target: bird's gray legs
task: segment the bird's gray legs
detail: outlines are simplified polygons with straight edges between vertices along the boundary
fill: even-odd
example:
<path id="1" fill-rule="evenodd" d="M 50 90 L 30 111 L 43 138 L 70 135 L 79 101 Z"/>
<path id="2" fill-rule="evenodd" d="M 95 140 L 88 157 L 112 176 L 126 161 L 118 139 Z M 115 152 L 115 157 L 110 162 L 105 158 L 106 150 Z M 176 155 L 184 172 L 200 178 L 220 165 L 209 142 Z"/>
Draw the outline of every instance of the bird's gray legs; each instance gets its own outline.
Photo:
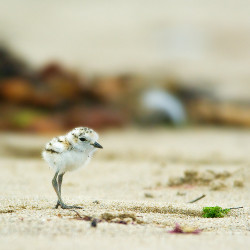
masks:
<path id="1" fill-rule="evenodd" d="M 77 208 L 79 209 L 83 207 L 75 206 L 69 206 L 63 203 L 63 202 L 61 198 L 61 187 L 64 173 L 58 175 L 59 171 L 58 170 L 55 174 L 54 178 L 52 180 L 52 184 L 56 193 L 58 197 L 58 200 L 56 205 L 55 208 L 59 208 L 57 207 L 61 206 L 61 208 L 66 209 Z"/>
<path id="2" fill-rule="evenodd" d="M 61 187 L 64 173 L 60 174 L 58 176 L 58 188 L 59 194 L 61 197 Z M 55 207 L 57 209 L 60 205 L 60 203 L 59 198 Z"/>
<path id="3" fill-rule="evenodd" d="M 54 178 L 52 180 L 52 184 L 56 193 L 58 197 L 58 202 L 61 203 L 62 203 L 61 195 L 60 195 L 57 181 L 57 177 L 59 172 L 58 170 L 55 174 Z"/>

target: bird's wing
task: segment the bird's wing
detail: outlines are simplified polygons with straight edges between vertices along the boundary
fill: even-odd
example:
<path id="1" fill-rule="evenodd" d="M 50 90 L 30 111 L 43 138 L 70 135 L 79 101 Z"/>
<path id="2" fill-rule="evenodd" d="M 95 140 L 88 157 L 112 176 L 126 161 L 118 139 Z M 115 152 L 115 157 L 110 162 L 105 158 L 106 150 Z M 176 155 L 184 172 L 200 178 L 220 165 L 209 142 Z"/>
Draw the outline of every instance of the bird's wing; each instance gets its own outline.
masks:
<path id="1" fill-rule="evenodd" d="M 68 140 L 67 140 L 65 136 L 59 136 L 61 137 L 56 137 L 51 140 L 51 141 L 46 144 L 45 151 L 52 153 L 61 153 L 72 150 L 73 147 L 72 146 Z"/>

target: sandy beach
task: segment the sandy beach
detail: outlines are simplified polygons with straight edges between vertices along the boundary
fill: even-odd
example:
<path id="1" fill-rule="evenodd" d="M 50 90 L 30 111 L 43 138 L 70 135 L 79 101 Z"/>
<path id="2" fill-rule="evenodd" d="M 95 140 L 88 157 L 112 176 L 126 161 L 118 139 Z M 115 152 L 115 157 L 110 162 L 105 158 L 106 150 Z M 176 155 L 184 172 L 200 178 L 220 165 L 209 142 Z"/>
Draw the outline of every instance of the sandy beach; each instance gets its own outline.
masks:
<path id="1" fill-rule="evenodd" d="M 71 210 L 53 209 L 56 202 L 56 196 L 51 184 L 53 173 L 41 158 L 40 153 L 44 144 L 50 137 L 13 134 L 0 134 L 0 141 L 0 243 L 0 249 L 141 249 L 249 249 L 250 245 L 250 201 L 249 197 L 250 163 L 250 130 L 207 128 L 187 128 L 181 129 L 161 128 L 152 130 L 148 129 L 143 130 L 131 129 L 100 132 L 100 142 L 105 148 L 97 152 L 90 164 L 85 168 L 65 175 L 62 193 L 66 204 L 77 204 L 85 208 L 76 211 Z M 202 218 L 202 209 L 206 206 L 219 206 L 226 208 L 243 206 L 242 209 L 231 210 L 224 218 Z M 178 222 L 185 230 L 202 229 L 201 234 L 169 234 Z M 189 202 L 204 194 L 204 198 L 194 203 Z M 90 227 L 93 217 L 97 222 L 97 227 Z"/>

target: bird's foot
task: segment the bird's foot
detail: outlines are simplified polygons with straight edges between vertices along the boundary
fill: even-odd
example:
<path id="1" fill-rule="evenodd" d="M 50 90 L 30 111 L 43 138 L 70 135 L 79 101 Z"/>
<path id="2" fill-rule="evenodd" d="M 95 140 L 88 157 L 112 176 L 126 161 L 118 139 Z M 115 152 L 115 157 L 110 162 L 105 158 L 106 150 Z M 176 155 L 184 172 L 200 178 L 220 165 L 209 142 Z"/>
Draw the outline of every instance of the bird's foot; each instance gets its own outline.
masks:
<path id="1" fill-rule="evenodd" d="M 77 206 L 76 205 L 70 206 L 63 203 L 61 203 L 58 201 L 55 207 L 56 210 L 59 206 L 63 209 L 83 209 L 83 207 Z"/>
<path id="2" fill-rule="evenodd" d="M 83 207 L 74 205 L 70 206 L 69 206 L 65 204 L 61 205 L 61 208 L 64 209 L 83 209 Z"/>
<path id="3" fill-rule="evenodd" d="M 54 208 L 56 209 L 60 206 L 60 202 L 58 200 L 57 203 Z"/>

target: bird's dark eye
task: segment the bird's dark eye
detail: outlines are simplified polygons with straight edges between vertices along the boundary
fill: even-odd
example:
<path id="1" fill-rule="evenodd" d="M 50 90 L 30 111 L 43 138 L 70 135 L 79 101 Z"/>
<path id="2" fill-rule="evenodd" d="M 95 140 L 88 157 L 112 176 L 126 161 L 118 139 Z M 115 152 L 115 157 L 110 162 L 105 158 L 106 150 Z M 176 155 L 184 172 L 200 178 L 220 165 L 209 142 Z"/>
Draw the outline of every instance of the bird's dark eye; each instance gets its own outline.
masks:
<path id="1" fill-rule="evenodd" d="M 81 141 L 87 141 L 87 139 L 85 138 L 80 138 Z"/>

